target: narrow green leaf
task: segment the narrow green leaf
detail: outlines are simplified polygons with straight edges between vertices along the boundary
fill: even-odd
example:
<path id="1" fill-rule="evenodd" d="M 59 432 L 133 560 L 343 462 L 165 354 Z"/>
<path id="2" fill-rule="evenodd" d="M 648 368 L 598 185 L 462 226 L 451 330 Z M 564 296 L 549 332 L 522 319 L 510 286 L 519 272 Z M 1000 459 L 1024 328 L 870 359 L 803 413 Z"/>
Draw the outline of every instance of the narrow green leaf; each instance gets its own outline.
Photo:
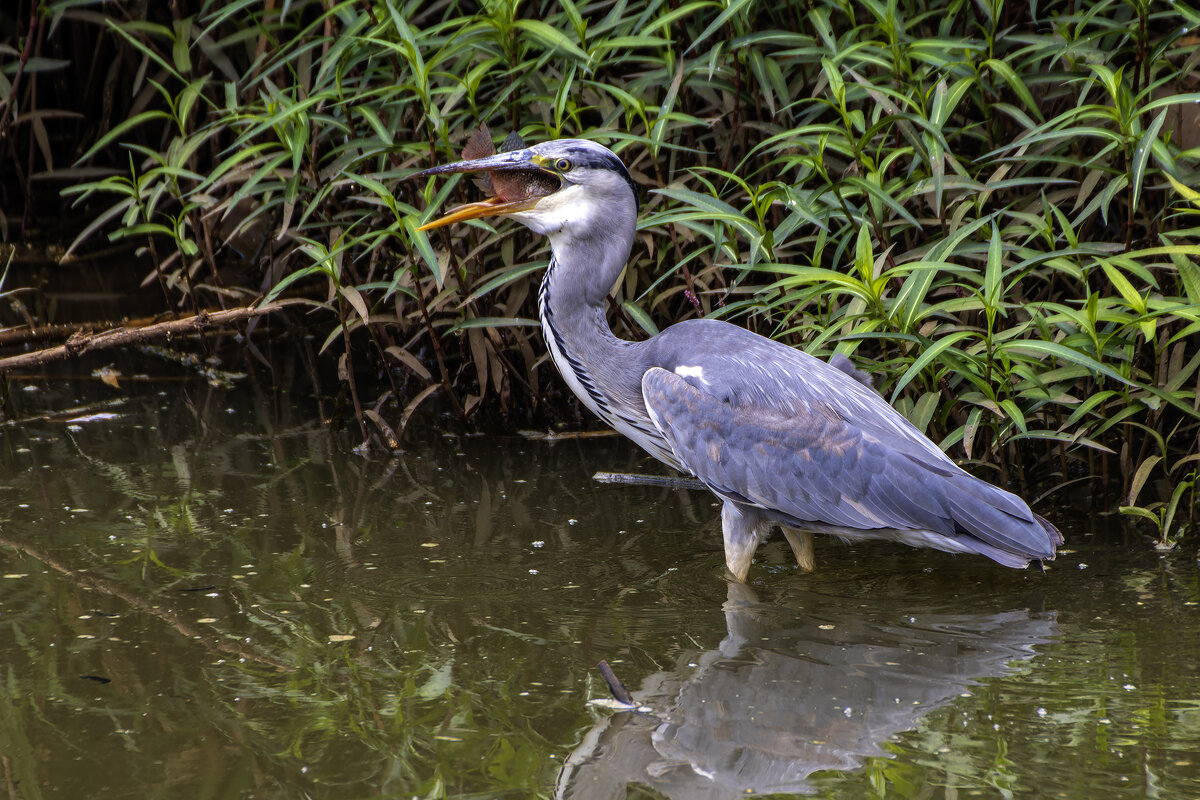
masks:
<path id="1" fill-rule="evenodd" d="M 556 49 L 585 63 L 589 62 L 589 56 L 558 29 L 541 20 L 519 19 L 514 22 L 514 27 L 527 33 L 547 46 Z"/>
<path id="2" fill-rule="evenodd" d="M 939 339 L 931 346 L 922 351 L 897 382 L 892 392 L 891 401 L 895 402 L 904 388 L 943 352 L 964 339 L 974 335 L 968 331 L 959 331 Z"/>
<path id="3" fill-rule="evenodd" d="M 1114 370 L 1085 354 L 1056 342 L 1032 340 L 1020 340 L 1000 343 L 1000 347 L 1006 350 L 1029 353 L 1039 357 L 1047 356 L 1086 367 L 1092 372 L 1106 376 L 1129 386 L 1137 385 Z"/>
<path id="4" fill-rule="evenodd" d="M 1168 109 L 1164 107 L 1149 125 L 1135 148 L 1132 161 L 1130 178 L 1133 192 L 1131 202 L 1134 208 L 1137 209 L 1145 174 L 1145 170 L 1152 150 L 1151 145 L 1156 139 L 1164 121 Z"/>
<path id="5" fill-rule="evenodd" d="M 1039 119 L 1042 119 L 1041 111 L 1030 90 L 1009 64 L 1002 60 L 993 58 L 987 60 L 981 65 L 981 69 L 986 68 L 1000 75 L 1020 99 L 1026 109 Z"/>
<path id="6" fill-rule="evenodd" d="M 875 276 L 874 269 L 875 256 L 874 255 L 870 230 L 866 224 L 861 224 L 858 229 L 855 250 L 855 266 L 863 285 L 868 286 L 872 284 Z"/>
<path id="7" fill-rule="evenodd" d="M 997 309 L 1002 299 L 1003 258 L 1003 250 L 998 227 L 993 223 L 989 243 L 986 263 L 983 293 L 985 304 L 989 310 Z"/>
<path id="8" fill-rule="evenodd" d="M 658 334 L 659 330 L 647 312 L 641 306 L 630 302 L 626 301 L 621 304 L 621 308 L 650 336 L 654 336 Z"/>
<path id="9" fill-rule="evenodd" d="M 1145 314 L 1147 310 L 1146 299 L 1137 291 L 1126 277 L 1115 267 L 1106 260 L 1101 260 L 1100 264 L 1107 277 L 1133 311 L 1139 314 Z"/>
<path id="10" fill-rule="evenodd" d="M 525 327 L 539 327 L 541 323 L 537 320 L 518 317 L 482 317 L 462 321 L 450 326 L 446 330 L 447 335 L 463 330 L 474 328 Z"/>
<path id="11" fill-rule="evenodd" d="M 930 423 L 938 407 L 940 399 L 940 392 L 932 391 L 924 393 L 913 407 L 908 416 L 909 421 L 920 431 L 927 432 Z"/>
<path id="12" fill-rule="evenodd" d="M 1190 203 L 1200 208 L 1200 191 L 1197 191 L 1183 184 L 1168 174 L 1167 177 L 1173 188 Z"/>
<path id="13" fill-rule="evenodd" d="M 445 285 L 445 266 L 433 249 L 425 232 L 416 230 L 416 226 L 412 218 L 405 218 L 404 225 L 410 240 L 429 269 L 431 274 L 434 275 L 439 290 Z"/>
<path id="14" fill-rule="evenodd" d="M 172 120 L 171 116 L 162 110 L 147 110 L 117 124 L 103 136 L 94 143 L 75 163 L 77 166 L 90 160 L 95 154 L 115 141 L 130 129 L 154 119 Z"/>
<path id="15" fill-rule="evenodd" d="M 890 208 L 895 214 L 903 219 L 915 228 L 920 229 L 921 225 L 915 217 L 903 206 L 901 202 L 884 190 L 870 181 L 857 177 L 849 177 L 846 182 L 865 191 L 869 195 Z"/>
<path id="16" fill-rule="evenodd" d="M 545 261 L 535 261 L 520 266 L 507 268 L 498 271 L 496 275 L 479 286 L 469 295 L 463 299 L 462 305 L 466 305 L 486 296 L 496 290 L 532 273 L 545 269 L 549 263 Z"/>
<path id="17" fill-rule="evenodd" d="M 686 52 L 690 53 L 698 45 L 709 38 L 712 34 L 721 29 L 731 18 L 748 10 L 753 6 L 755 0 L 733 0 L 693 41 Z"/>
<path id="18" fill-rule="evenodd" d="M 1004 410 L 1010 420 L 1014 422 L 1023 434 L 1028 432 L 1026 419 L 1024 414 L 1012 399 L 1004 399 L 999 402 L 999 406 Z"/>
<path id="19" fill-rule="evenodd" d="M 1152 455 L 1143 461 L 1138 467 L 1130 483 L 1130 489 L 1127 501 L 1128 506 L 1133 506 L 1137 501 L 1137 499 L 1148 477 L 1151 470 L 1162 460 L 1162 456 L 1158 455 Z"/>
<path id="20" fill-rule="evenodd" d="M 1148 510 L 1140 507 L 1128 506 L 1119 506 L 1119 512 L 1126 515 L 1144 518 L 1149 520 L 1157 526 L 1160 521 L 1158 517 Z"/>

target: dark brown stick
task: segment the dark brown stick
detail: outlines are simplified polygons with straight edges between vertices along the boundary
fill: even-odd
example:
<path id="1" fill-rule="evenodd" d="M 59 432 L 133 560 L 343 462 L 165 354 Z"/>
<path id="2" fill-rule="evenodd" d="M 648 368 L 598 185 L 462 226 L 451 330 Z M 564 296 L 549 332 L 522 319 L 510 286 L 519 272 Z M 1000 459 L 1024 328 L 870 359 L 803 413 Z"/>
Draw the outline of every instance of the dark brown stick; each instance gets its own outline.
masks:
<path id="1" fill-rule="evenodd" d="M 282 308 L 278 303 L 254 307 L 245 307 L 209 313 L 203 312 L 194 316 L 133 328 L 122 327 L 98 332 L 80 332 L 73 335 L 62 345 L 0 359 L 0 375 L 13 370 L 78 356 L 89 351 L 106 349 L 179 334 L 198 332 L 205 329 L 271 313 Z"/>

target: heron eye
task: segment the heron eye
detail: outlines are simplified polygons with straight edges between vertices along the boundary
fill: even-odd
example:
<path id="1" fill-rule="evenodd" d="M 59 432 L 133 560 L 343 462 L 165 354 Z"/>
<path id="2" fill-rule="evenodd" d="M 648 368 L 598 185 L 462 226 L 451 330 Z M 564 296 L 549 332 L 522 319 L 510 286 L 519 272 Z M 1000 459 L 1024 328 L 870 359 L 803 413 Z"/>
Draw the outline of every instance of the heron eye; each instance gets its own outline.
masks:
<path id="1" fill-rule="evenodd" d="M 558 171 L 563 172 L 570 170 L 572 165 L 569 159 L 563 158 L 558 158 L 555 163 L 555 167 Z"/>

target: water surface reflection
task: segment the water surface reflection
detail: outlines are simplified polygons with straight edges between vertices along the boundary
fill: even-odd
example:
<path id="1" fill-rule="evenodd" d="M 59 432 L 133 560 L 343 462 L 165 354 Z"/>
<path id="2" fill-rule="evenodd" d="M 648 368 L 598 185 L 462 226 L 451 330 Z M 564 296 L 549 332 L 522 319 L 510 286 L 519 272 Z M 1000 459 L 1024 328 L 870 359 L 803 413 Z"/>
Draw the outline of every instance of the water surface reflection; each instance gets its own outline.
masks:
<path id="1" fill-rule="evenodd" d="M 652 469 L 637 450 L 616 438 L 550 443 L 428 435 L 396 461 L 367 461 L 345 454 L 283 398 L 190 390 L 121 401 L 90 420 L 50 416 L 0 426 L 0 777 L 17 797 L 523 798 L 611 791 L 658 798 L 762 790 L 836 798 L 1010 796 L 1067 797 L 1200 796 L 1200 581 L 1191 557 L 1155 555 L 1138 537 L 1114 538 L 1095 517 L 1064 526 L 1070 547 L 1047 574 L 1001 570 L 988 562 L 876 543 L 855 547 L 820 541 L 816 574 L 799 575 L 781 541 L 761 549 L 751 588 L 758 598 L 728 596 L 715 505 L 704 493 L 594 484 L 592 472 Z M 594 666 L 602 658 L 640 692 L 657 716 L 614 714 L 587 705 L 608 693 Z M 24 395 L 26 406 L 70 396 Z"/>

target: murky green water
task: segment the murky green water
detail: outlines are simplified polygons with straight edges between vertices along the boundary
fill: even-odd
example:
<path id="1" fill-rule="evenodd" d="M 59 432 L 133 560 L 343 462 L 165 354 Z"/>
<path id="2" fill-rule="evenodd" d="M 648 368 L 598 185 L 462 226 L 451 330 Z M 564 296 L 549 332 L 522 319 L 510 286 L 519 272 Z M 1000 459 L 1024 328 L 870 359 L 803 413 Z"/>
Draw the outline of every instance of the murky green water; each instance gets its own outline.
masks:
<path id="1" fill-rule="evenodd" d="M 745 588 L 724 581 L 716 507 L 702 492 L 594 484 L 592 472 L 658 470 L 616 438 L 561 442 L 433 437 L 399 462 L 369 462 L 337 453 L 323 432 L 258 410 L 244 397 L 173 390 L 151 402 L 106 408 L 113 417 L 39 420 L 0 428 L 0 693 L 0 792 L 10 797 L 200 798 L 393 797 L 735 798 L 755 792 L 828 797 L 1200 797 L 1200 582 L 1191 553 L 1159 557 L 1141 539 L 1109 536 L 1077 510 L 1059 518 L 1071 548 L 1044 574 L 1003 570 L 987 561 L 877 544 L 819 543 L 817 574 L 797 574 L 781 541 L 766 548 Z M 609 694 L 595 667 L 605 658 L 649 710 L 617 713 L 587 703 Z"/>

